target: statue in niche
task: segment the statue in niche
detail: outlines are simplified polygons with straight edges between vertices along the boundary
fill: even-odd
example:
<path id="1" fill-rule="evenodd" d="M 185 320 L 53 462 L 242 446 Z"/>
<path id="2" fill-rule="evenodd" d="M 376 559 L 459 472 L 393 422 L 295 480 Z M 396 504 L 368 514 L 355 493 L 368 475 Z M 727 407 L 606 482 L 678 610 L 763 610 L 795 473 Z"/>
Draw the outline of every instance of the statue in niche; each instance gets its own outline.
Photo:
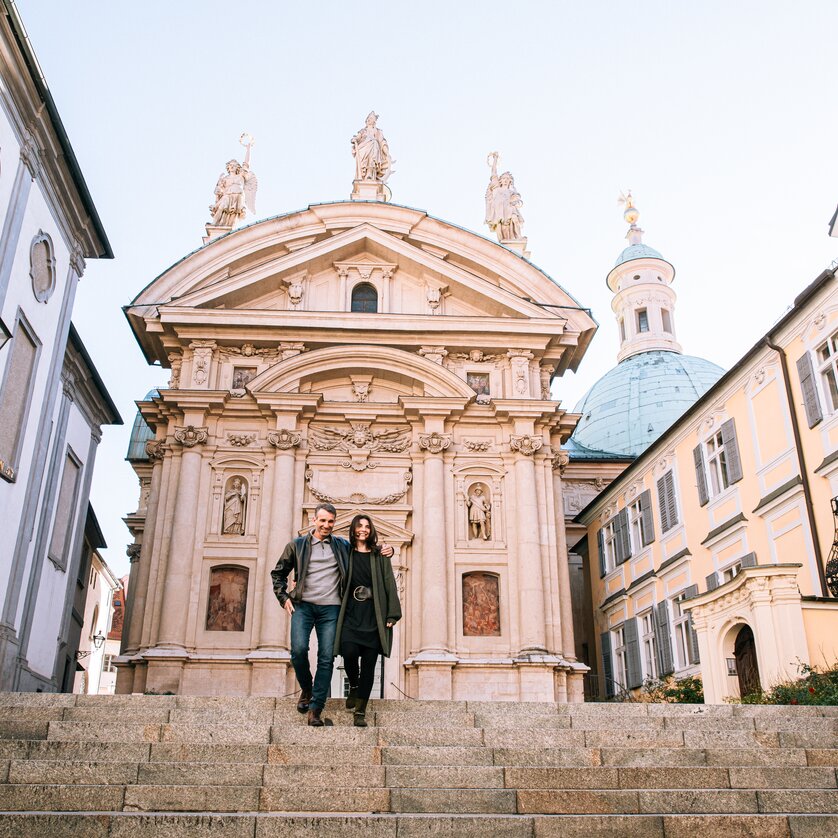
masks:
<path id="1" fill-rule="evenodd" d="M 377 128 L 378 115 L 371 111 L 365 121 L 365 126 L 356 133 L 351 140 L 352 152 L 356 165 L 355 180 L 385 183 L 393 171 L 392 167 L 395 162 L 390 155 L 388 143 L 381 130 Z"/>
<path id="2" fill-rule="evenodd" d="M 472 572 L 462 576 L 463 612 L 463 636 L 500 636 L 499 579 L 497 575 L 479 572 Z"/>
<path id="3" fill-rule="evenodd" d="M 515 187 L 513 176 L 508 171 L 498 176 L 497 171 L 498 152 L 492 152 L 486 159 L 491 168 L 490 182 L 485 195 L 486 211 L 485 223 L 496 233 L 500 242 L 509 241 L 519 241 L 523 239 L 523 217 L 520 212 L 523 202 Z"/>
<path id="4" fill-rule="evenodd" d="M 228 568 L 212 568 L 210 579 L 206 623 L 206 631 L 243 631 L 245 626 L 248 579 L 248 570 L 244 568 Z"/>
<path id="5" fill-rule="evenodd" d="M 243 535 L 245 531 L 245 527 L 247 496 L 246 486 L 241 478 L 237 476 L 228 481 L 228 487 L 225 493 L 222 529 L 222 534 Z"/>
<path id="6" fill-rule="evenodd" d="M 476 539 L 489 540 L 491 534 L 490 530 L 491 524 L 491 502 L 482 484 L 475 484 L 467 498 L 468 519 L 470 530 L 470 539 Z"/>
<path id="7" fill-rule="evenodd" d="M 215 202 L 209 207 L 212 226 L 232 229 L 236 222 L 245 217 L 248 210 L 255 215 L 255 199 L 258 182 L 255 175 L 250 171 L 250 156 L 254 140 L 249 134 L 242 134 L 239 141 L 246 149 L 244 162 L 240 163 L 234 159 L 227 162 L 225 172 L 220 175 L 215 188 Z"/>

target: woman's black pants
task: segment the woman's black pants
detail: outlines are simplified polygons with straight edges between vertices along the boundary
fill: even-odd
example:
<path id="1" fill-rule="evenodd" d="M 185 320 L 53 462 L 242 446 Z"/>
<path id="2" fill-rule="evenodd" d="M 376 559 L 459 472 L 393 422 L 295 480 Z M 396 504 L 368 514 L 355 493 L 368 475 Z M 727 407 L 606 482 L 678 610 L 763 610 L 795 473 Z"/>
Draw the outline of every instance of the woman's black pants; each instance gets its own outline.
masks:
<path id="1" fill-rule="evenodd" d="M 341 645 L 341 654 L 343 658 L 345 671 L 350 685 L 358 688 L 358 699 L 368 700 L 371 692 L 375 675 L 375 670 L 380 650 L 350 642 L 343 641 Z"/>

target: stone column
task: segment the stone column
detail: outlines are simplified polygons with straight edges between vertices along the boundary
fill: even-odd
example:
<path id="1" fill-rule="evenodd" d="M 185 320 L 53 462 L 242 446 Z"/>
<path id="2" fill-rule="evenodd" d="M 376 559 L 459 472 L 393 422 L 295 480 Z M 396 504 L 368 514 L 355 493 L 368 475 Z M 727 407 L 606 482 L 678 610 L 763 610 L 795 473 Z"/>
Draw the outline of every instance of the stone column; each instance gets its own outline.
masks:
<path id="1" fill-rule="evenodd" d="M 559 598 L 559 611 L 561 630 L 562 655 L 567 660 L 576 662 L 571 591 L 563 496 L 563 472 L 569 461 L 569 454 L 559 450 L 552 458 L 554 499 L 554 511 L 557 536 L 557 547 Z"/>
<path id="2" fill-rule="evenodd" d="M 511 437 L 510 447 L 516 453 L 515 468 L 517 530 L 518 584 L 521 654 L 546 654 L 544 592 L 538 522 L 539 518 L 535 480 L 535 467 L 531 456 L 543 446 L 543 440 L 539 437 L 523 435 Z"/>
<path id="3" fill-rule="evenodd" d="M 200 445 L 206 442 L 208 436 L 207 427 L 188 426 L 175 428 L 174 440 L 184 446 L 181 463 L 177 497 L 175 502 L 163 595 L 163 600 L 157 646 L 164 649 L 184 650 L 192 575 L 192 563 L 194 548 L 202 457 Z"/>
<path id="4" fill-rule="evenodd" d="M 268 543 L 267 575 L 263 597 L 262 618 L 258 649 L 287 650 L 287 614 L 280 608 L 274 593 L 269 575 L 286 544 L 293 537 L 294 507 L 291 496 L 294 482 L 295 451 L 301 440 L 300 433 L 282 430 L 268 434 L 268 442 L 277 448 L 274 466 L 271 519 Z"/>
<path id="5" fill-rule="evenodd" d="M 146 444 L 146 451 L 153 464 L 150 487 L 143 530 L 143 539 L 141 550 L 132 558 L 129 588 L 130 611 L 127 622 L 125 640 L 121 651 L 121 655 L 132 655 L 137 653 L 140 649 L 150 574 L 154 533 L 159 505 L 161 480 L 166 449 L 163 442 L 154 440 Z"/>

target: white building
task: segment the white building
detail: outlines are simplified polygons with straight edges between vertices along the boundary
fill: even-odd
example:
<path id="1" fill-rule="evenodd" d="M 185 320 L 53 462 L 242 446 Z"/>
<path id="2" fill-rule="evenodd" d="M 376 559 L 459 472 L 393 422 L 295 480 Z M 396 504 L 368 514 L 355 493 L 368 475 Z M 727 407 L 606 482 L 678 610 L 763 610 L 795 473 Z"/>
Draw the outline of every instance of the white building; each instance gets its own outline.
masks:
<path id="1" fill-rule="evenodd" d="M 4 535 L 0 561 L 0 689 L 71 689 L 75 664 L 73 598 L 80 566 L 90 482 L 102 425 L 121 421 L 71 322 L 74 297 L 87 258 L 112 258 L 112 252 L 59 116 L 13 2 L 0 1 L 0 313 L 2 340 L 0 359 L 0 526 Z"/>

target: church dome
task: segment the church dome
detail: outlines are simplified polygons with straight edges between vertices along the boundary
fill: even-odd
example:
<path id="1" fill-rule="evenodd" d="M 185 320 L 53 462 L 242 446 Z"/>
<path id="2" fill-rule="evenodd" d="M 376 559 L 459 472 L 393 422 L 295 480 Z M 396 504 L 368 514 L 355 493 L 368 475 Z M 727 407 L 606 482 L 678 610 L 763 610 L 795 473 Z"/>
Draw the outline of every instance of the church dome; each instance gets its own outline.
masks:
<path id="1" fill-rule="evenodd" d="M 149 459 L 146 449 L 146 443 L 154 439 L 155 435 L 138 410 L 133 424 L 129 440 L 129 444 L 126 459 L 130 461 L 143 461 Z M 158 389 L 151 389 L 144 398 L 143 401 L 148 401 L 159 395 Z"/>
<path id="2" fill-rule="evenodd" d="M 621 252 L 616 261 L 614 267 L 617 267 L 627 262 L 638 259 L 645 258 L 651 258 L 660 259 L 666 261 L 662 255 L 655 249 L 643 243 L 637 243 L 627 247 Z"/>
<path id="3" fill-rule="evenodd" d="M 588 449 L 620 455 L 638 456 L 705 393 L 725 373 L 720 367 L 704 359 L 675 352 L 656 350 L 630 356 L 600 378 L 574 408 L 574 413 L 583 414 L 571 438 L 574 442 Z"/>

